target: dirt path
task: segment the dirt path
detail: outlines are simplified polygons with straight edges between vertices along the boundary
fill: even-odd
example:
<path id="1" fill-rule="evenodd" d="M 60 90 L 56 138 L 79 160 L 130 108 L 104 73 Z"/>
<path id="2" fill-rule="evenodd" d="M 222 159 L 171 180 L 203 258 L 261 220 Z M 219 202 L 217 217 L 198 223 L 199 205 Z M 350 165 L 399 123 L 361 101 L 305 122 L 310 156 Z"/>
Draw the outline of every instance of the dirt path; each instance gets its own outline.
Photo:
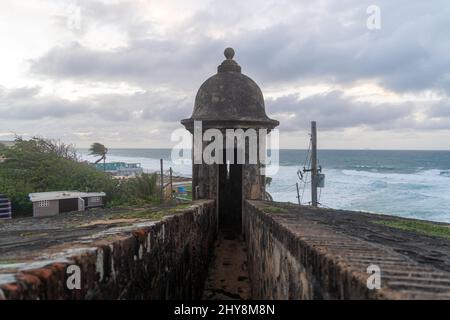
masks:
<path id="1" fill-rule="evenodd" d="M 209 300 L 246 300 L 251 299 L 251 292 L 247 266 L 247 250 L 243 239 L 230 240 L 224 239 L 224 236 L 219 236 L 215 244 L 214 255 L 210 268 L 207 281 L 202 299 Z"/>

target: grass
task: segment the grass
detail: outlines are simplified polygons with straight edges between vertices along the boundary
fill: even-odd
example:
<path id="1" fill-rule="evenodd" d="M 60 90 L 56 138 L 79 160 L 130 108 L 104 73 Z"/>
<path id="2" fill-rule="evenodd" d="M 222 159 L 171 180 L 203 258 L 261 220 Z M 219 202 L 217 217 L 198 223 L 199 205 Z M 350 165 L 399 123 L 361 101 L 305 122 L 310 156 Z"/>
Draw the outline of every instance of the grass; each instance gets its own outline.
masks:
<path id="1" fill-rule="evenodd" d="M 141 210 L 139 211 L 132 211 L 115 215 L 112 219 L 140 219 L 159 220 L 161 219 L 166 215 L 164 211 L 163 211 Z"/>
<path id="2" fill-rule="evenodd" d="M 264 207 L 263 210 L 264 212 L 272 214 L 287 213 L 287 211 L 286 209 L 274 206 L 266 206 L 268 207 Z"/>
<path id="3" fill-rule="evenodd" d="M 442 237 L 450 240 L 450 226 L 449 226 L 427 222 L 416 221 L 402 220 L 382 220 L 376 221 L 373 223 L 384 225 L 390 227 L 396 228 L 401 230 L 414 232 L 427 235 L 429 236 Z"/>
<path id="4" fill-rule="evenodd" d="M 160 210 L 148 209 L 138 210 L 122 213 L 115 214 L 111 219 L 138 219 L 155 220 L 159 220 L 166 216 L 174 214 L 183 212 L 187 208 L 191 206 L 190 204 L 180 204 L 175 207 L 171 208 L 167 208 Z"/>
<path id="5" fill-rule="evenodd" d="M 173 209 L 178 210 L 186 209 L 192 206 L 192 204 L 188 203 L 182 203 L 184 204 L 179 204 Z"/>
<path id="6" fill-rule="evenodd" d="M 0 266 L 2 265 L 6 265 L 20 263 L 20 261 L 16 260 L 0 260 Z"/>

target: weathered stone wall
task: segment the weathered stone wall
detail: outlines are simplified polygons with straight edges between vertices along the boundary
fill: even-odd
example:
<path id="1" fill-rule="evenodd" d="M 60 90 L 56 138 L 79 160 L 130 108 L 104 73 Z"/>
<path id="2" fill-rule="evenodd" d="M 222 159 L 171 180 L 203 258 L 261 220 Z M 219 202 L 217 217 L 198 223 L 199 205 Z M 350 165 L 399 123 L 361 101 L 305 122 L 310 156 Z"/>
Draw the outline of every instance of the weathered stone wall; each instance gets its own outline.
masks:
<path id="1" fill-rule="evenodd" d="M 311 271 L 306 269 L 302 263 L 300 257 L 292 254 L 289 249 L 289 243 L 295 247 L 295 238 L 280 227 L 271 218 L 254 206 L 245 201 L 243 220 L 243 231 L 248 249 L 248 267 L 252 288 L 252 299 L 313 299 L 315 295 L 313 287 L 316 281 Z M 316 292 L 319 288 L 316 285 Z M 296 251 L 300 253 L 299 248 Z"/>
<path id="2" fill-rule="evenodd" d="M 184 212 L 171 215 L 160 221 L 142 222 L 125 227 L 109 229 L 84 240 L 85 246 L 72 247 L 52 256 L 49 261 L 38 261 L 9 266 L 10 272 L 6 273 L 4 265 L 0 278 L 0 299 L 193 299 L 201 297 L 207 272 L 211 252 L 216 234 L 216 213 L 214 200 L 198 201 Z M 78 265 L 81 269 L 81 290 L 68 290 L 66 285 L 68 265 Z"/>
<path id="3" fill-rule="evenodd" d="M 327 209 L 320 209 L 290 204 L 246 200 L 243 215 L 243 232 L 248 248 L 248 266 L 253 299 L 450 299 L 450 274 L 449 270 L 450 243 L 448 239 L 404 231 L 387 227 L 377 222 L 389 219 L 399 220 L 402 218 L 366 213 Z M 371 275 L 367 270 L 375 265 L 380 271 L 380 288 L 369 288 L 367 281 Z"/>

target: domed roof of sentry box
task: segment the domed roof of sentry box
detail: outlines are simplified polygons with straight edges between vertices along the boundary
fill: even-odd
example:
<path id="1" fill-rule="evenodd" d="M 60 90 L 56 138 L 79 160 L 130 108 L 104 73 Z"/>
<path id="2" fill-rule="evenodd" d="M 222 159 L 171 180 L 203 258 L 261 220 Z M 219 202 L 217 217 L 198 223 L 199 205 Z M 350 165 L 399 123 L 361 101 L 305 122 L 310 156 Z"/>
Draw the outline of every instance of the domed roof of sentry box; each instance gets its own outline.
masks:
<path id="1" fill-rule="evenodd" d="M 266 115 L 263 95 L 258 85 L 249 77 L 241 73 L 241 68 L 237 62 L 233 59 L 235 53 L 232 48 L 227 48 L 224 52 L 226 58 L 218 68 L 218 72 L 203 83 L 199 89 L 196 96 L 194 110 L 191 118 L 180 121 L 188 130 L 192 131 L 194 121 L 202 121 L 203 128 L 265 128 L 272 129 L 280 124 L 278 121 L 271 119 Z"/>

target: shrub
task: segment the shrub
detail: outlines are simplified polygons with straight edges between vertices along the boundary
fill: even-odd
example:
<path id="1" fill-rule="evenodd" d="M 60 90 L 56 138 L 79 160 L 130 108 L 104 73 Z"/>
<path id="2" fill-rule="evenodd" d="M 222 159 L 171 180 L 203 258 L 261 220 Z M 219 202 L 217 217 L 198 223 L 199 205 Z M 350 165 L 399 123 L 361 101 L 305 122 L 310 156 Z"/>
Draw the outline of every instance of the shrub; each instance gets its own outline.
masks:
<path id="1" fill-rule="evenodd" d="M 0 163 L 0 191 L 8 196 L 12 200 L 14 216 L 30 215 L 32 211 L 32 205 L 28 198 L 28 193 L 67 190 L 77 190 L 85 192 L 102 191 L 107 194 L 107 200 L 114 204 L 135 203 L 142 201 L 152 201 L 156 191 L 156 177 L 152 175 L 144 175 L 138 178 L 124 181 L 115 180 L 112 176 L 97 170 L 87 163 L 80 161 L 74 147 L 57 141 L 37 137 L 27 140 L 17 137 L 14 146 L 7 148 L 0 148 L 0 154 L 5 160 Z"/>

